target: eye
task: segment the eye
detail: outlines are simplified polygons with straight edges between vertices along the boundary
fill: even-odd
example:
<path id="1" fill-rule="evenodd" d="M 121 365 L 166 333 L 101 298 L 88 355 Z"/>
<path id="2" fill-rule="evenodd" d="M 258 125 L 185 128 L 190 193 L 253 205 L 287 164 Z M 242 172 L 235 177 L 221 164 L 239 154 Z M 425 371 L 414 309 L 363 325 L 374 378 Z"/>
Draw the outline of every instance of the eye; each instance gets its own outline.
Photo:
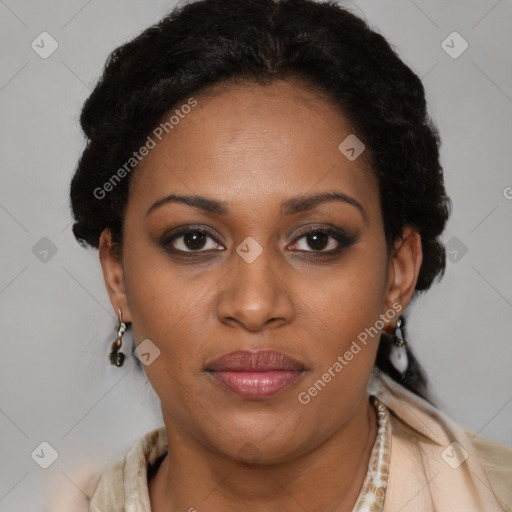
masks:
<path id="1" fill-rule="evenodd" d="M 335 255 L 355 243 L 356 237 L 350 236 L 342 229 L 334 227 L 315 227 L 307 230 L 300 234 L 293 244 L 289 247 L 293 250 L 298 250 L 299 252 L 316 253 L 323 255 Z M 162 239 L 161 244 L 167 251 L 177 254 L 192 253 L 207 253 L 210 251 L 221 251 L 225 248 L 218 243 L 210 232 L 204 229 L 200 228 L 189 227 L 175 232 L 168 235 Z"/>
<path id="2" fill-rule="evenodd" d="M 297 249 L 304 252 L 309 252 L 333 255 L 339 253 L 343 249 L 355 244 L 355 237 L 350 236 L 342 230 L 334 227 L 325 227 L 323 228 L 311 228 L 301 234 L 291 246 L 292 249 Z M 301 249 L 299 241 L 304 240 Z M 312 250 L 307 249 L 308 245 Z"/>
<path id="3" fill-rule="evenodd" d="M 219 250 L 218 247 L 223 247 L 216 243 L 211 234 L 205 230 L 197 228 L 188 228 L 188 229 L 177 232 L 163 239 L 162 244 L 165 248 L 174 252 L 206 252 L 209 250 Z M 212 241 L 208 245 L 208 238 Z"/>

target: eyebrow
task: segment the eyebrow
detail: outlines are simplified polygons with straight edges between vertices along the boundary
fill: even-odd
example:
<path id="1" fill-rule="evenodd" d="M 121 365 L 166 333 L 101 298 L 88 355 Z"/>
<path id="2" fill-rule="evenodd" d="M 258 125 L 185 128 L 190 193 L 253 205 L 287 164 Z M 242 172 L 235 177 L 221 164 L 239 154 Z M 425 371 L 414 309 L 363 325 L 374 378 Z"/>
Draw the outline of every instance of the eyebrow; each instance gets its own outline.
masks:
<path id="1" fill-rule="evenodd" d="M 366 222 L 368 221 L 368 216 L 364 207 L 355 199 L 341 192 L 327 192 L 311 195 L 301 195 L 290 198 L 284 201 L 280 205 L 280 210 L 282 215 L 287 216 L 302 212 L 311 210 L 322 203 L 336 201 L 351 205 L 357 208 Z M 171 203 L 180 203 L 211 213 L 222 215 L 227 215 L 229 211 L 227 203 L 202 196 L 192 195 L 171 194 L 160 199 L 153 204 L 146 213 L 146 217 L 152 212 L 163 205 Z"/>

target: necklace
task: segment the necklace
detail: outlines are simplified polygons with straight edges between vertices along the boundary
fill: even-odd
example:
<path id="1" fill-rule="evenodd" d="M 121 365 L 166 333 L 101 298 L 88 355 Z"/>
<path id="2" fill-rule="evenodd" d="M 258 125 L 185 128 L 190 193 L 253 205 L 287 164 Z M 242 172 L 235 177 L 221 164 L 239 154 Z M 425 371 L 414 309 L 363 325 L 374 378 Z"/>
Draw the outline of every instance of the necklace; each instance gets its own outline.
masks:
<path id="1" fill-rule="evenodd" d="M 388 408 L 373 395 L 369 398 L 376 411 L 378 420 L 378 429 L 375 442 L 370 457 L 367 474 L 360 492 L 352 512 L 381 512 L 383 508 L 388 477 L 391 448 L 391 427 Z"/>

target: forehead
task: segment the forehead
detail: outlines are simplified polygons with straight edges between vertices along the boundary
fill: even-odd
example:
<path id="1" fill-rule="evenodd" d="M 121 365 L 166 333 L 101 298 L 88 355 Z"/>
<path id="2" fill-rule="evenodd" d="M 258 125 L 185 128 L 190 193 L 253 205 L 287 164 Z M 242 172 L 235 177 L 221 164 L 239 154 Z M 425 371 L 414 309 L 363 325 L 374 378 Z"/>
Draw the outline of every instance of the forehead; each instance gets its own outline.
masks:
<path id="1" fill-rule="evenodd" d="M 370 171 L 364 151 L 354 162 L 347 159 L 338 148 L 341 142 L 354 132 L 349 122 L 325 96 L 290 82 L 279 81 L 266 85 L 247 84 L 232 86 L 216 86 L 193 97 L 198 104 L 186 114 L 181 114 L 178 122 L 144 158 L 133 177 L 130 189 L 130 201 L 148 209 L 152 203 L 164 195 L 174 192 L 216 197 L 234 206 L 279 203 L 286 197 L 312 192 L 316 193 L 335 189 L 355 196 L 369 208 L 378 191 L 376 180 Z M 181 108 L 178 104 L 172 112 Z"/>

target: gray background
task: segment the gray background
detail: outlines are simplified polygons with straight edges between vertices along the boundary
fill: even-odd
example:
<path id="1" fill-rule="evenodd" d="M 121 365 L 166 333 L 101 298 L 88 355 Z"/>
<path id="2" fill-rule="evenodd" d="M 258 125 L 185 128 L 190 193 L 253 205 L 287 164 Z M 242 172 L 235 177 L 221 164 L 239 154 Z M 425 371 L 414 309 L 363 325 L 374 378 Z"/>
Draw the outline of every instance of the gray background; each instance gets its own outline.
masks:
<path id="1" fill-rule="evenodd" d="M 122 368 L 113 367 L 107 361 L 108 346 L 115 336 L 115 317 L 105 291 L 97 251 L 81 249 L 72 237 L 68 204 L 68 184 L 84 143 L 78 124 L 80 108 L 100 74 L 108 53 L 159 19 L 175 5 L 168 0 L 48 1 L 0 0 L 0 45 L 1 49 L 0 104 L 2 110 L 0 218 L 2 230 L 2 264 L 0 272 L 0 291 L 2 355 L 0 359 L 0 508 L 3 512 L 40 510 L 57 488 L 62 499 L 90 492 L 87 474 L 97 474 L 121 455 L 144 433 L 163 424 L 157 399 L 143 375 L 137 372 L 130 357 Z M 512 227 L 512 128 L 511 1 L 371 0 L 345 3 L 387 37 L 407 63 L 424 81 L 432 117 L 443 138 L 442 156 L 447 188 L 455 207 L 444 237 L 451 254 L 444 280 L 414 304 L 409 320 L 409 340 L 429 374 L 432 389 L 442 410 L 472 431 L 507 444 L 512 443 L 512 342 Z M 60 46 L 51 56 L 43 60 L 30 45 L 44 30 L 50 33 Z M 58 452 L 58 459 L 47 469 L 40 468 L 30 455 L 45 440 Z M 449 56 L 440 44 L 455 30 L 470 44 L 458 58 Z"/>

